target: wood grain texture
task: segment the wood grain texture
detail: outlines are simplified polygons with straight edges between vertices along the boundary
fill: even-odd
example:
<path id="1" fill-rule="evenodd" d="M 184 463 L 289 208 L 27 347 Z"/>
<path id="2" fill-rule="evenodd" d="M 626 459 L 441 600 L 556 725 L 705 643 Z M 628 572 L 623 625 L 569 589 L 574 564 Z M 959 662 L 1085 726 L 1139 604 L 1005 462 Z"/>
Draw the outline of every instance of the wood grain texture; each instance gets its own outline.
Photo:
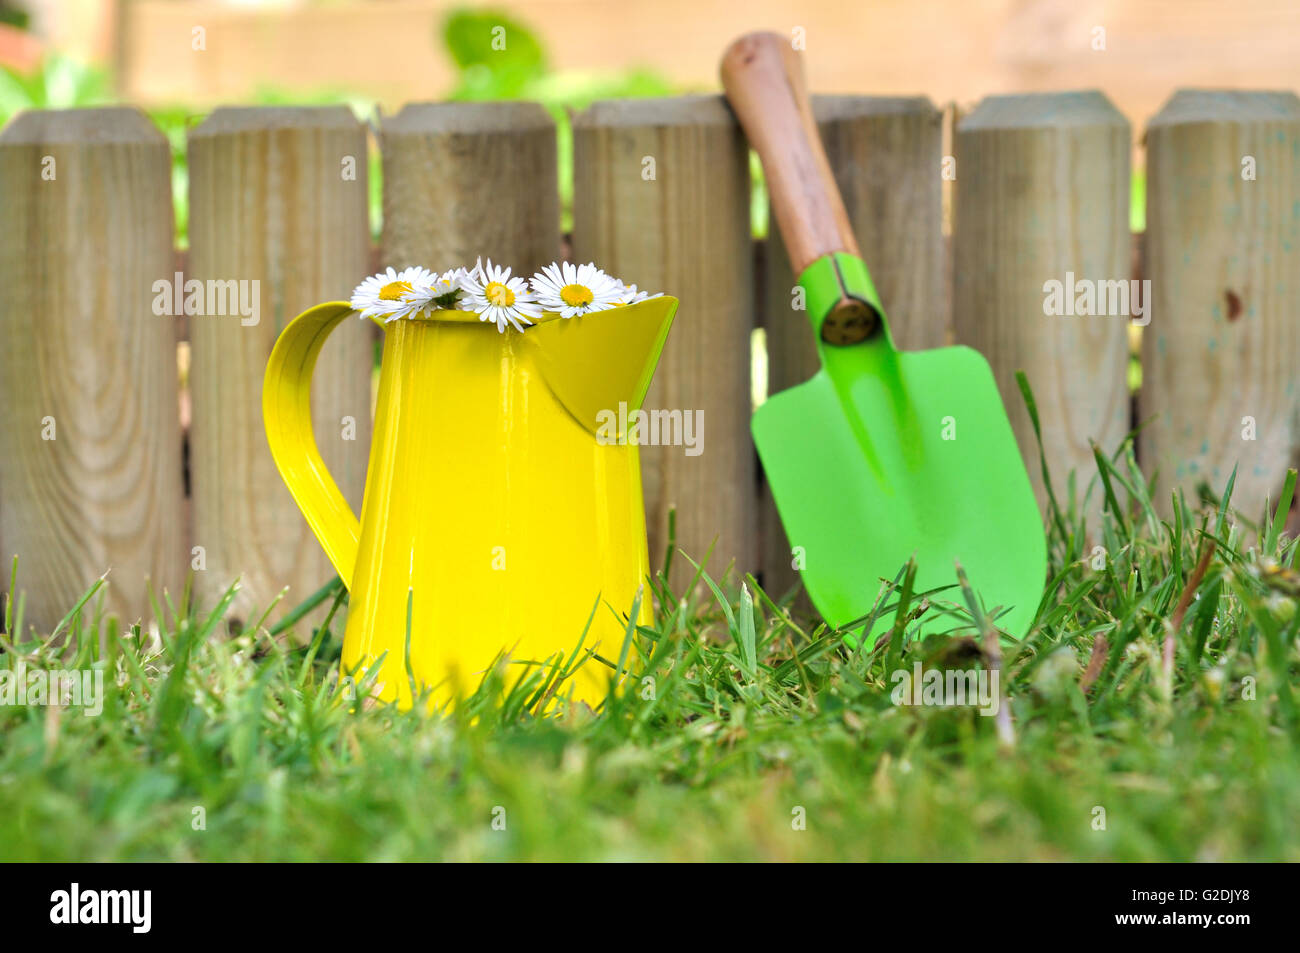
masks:
<path id="1" fill-rule="evenodd" d="M 1097 472 L 1089 442 L 1094 441 L 1110 453 L 1129 429 L 1130 401 L 1126 378 L 1128 315 L 1050 316 L 1044 312 L 1047 281 L 1126 282 L 1130 280 L 1129 190 L 1130 130 L 1127 121 L 1100 92 L 990 96 L 958 124 L 955 137 L 953 321 L 956 342 L 974 347 L 988 357 L 1041 506 L 1046 500 L 1035 436 L 1014 373 L 1023 369 L 1033 389 L 1042 425 L 1044 448 L 1061 504 L 1070 470 L 1078 471 L 1080 497 Z M 1089 501 L 1092 514 L 1100 511 L 1100 491 L 1095 489 Z"/>
<path id="2" fill-rule="evenodd" d="M 411 104 L 381 123 L 381 148 L 384 166 L 384 209 L 383 264 L 400 268 L 418 264 L 439 271 L 461 265 L 472 266 L 479 256 L 510 266 L 525 277 L 559 257 L 560 223 L 555 125 L 549 114 L 535 102 Z"/>
<path id="3" fill-rule="evenodd" d="M 720 96 L 690 96 L 671 99 L 598 102 L 574 119 L 575 186 L 573 243 L 577 260 L 592 260 L 622 280 L 679 297 L 680 306 L 645 407 L 702 411 L 702 454 L 688 457 L 682 447 L 643 447 L 641 455 L 652 565 L 662 565 L 667 543 L 669 510 L 676 508 L 677 547 L 698 562 L 717 540 L 708 568 L 717 577 L 732 563 L 743 572 L 755 569 L 757 500 L 755 453 L 749 432 L 750 342 L 754 319 L 753 262 L 750 237 L 748 149 L 738 124 Z M 691 568 L 677 556 L 673 576 L 678 586 L 690 577 Z"/>
<path id="4" fill-rule="evenodd" d="M 864 259 L 878 291 L 896 344 L 903 349 L 935 348 L 946 343 L 948 269 L 942 230 L 942 114 L 926 97 L 814 96 L 812 102 L 818 129 Z M 810 379 L 820 365 L 806 311 L 793 310 L 794 274 L 779 231 L 772 227 L 766 244 L 763 293 L 769 396 Z M 761 509 L 763 579 L 773 593 L 785 593 L 796 581 L 789 544 L 765 484 Z"/>
<path id="5" fill-rule="evenodd" d="M 146 583 L 176 593 L 183 579 L 182 476 L 175 337 L 171 319 L 152 312 L 153 282 L 171 275 L 173 231 L 169 150 L 164 136 L 137 109 L 115 108 L 21 114 L 0 135 L 0 335 L 0 546 L 6 571 L 0 575 L 7 590 L 11 555 L 19 555 L 18 590 L 26 592 L 26 623 L 46 635 L 96 578 L 110 569 L 107 609 L 128 623 L 151 616 Z"/>
<path id="6" fill-rule="evenodd" d="M 1143 336 L 1143 380 L 1139 395 L 1140 419 L 1154 418 L 1144 429 L 1139 447 L 1144 470 L 1158 473 L 1157 501 L 1168 509 L 1171 487 L 1179 486 L 1192 495 L 1202 482 L 1221 494 L 1234 465 L 1239 468 L 1232 503 L 1252 521 L 1261 517 L 1266 497 L 1276 501 L 1287 467 L 1300 464 L 1300 100 L 1291 92 L 1178 91 L 1148 125 L 1146 266 L 1154 297 L 1152 319 Z M 1245 158 L 1253 159 L 1253 179 L 1244 178 Z M 1253 419 L 1255 439 L 1244 439 L 1251 425 L 1244 418 Z"/>
<path id="7" fill-rule="evenodd" d="M 259 282 L 260 320 L 250 325 L 239 314 L 191 316 L 192 402 L 191 462 L 195 545 L 205 547 L 206 571 L 196 573 L 196 587 L 209 605 L 238 576 L 244 588 L 234 608 L 236 617 L 264 607 L 285 585 L 291 588 L 280 609 L 290 608 L 333 577 L 333 570 L 285 487 L 270 456 L 262 420 L 261 382 L 271 347 L 286 323 L 314 304 L 347 298 L 370 266 L 367 206 L 367 145 L 364 130 L 347 107 L 220 108 L 190 134 L 190 279 Z M 312 396 L 316 436 L 323 457 L 345 497 L 359 513 L 370 439 L 370 384 L 373 358 L 371 328 L 360 320 L 337 331 L 326 344 L 316 368 Z M 352 161 L 354 177 L 344 175 Z"/>

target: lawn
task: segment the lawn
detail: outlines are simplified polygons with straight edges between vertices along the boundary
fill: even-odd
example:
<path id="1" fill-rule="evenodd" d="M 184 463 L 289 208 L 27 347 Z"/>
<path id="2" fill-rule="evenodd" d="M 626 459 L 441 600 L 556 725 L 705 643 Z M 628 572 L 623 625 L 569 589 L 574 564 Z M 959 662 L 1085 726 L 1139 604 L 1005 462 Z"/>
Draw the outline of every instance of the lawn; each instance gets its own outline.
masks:
<path id="1" fill-rule="evenodd" d="M 1034 629 L 1022 643 L 1000 638 L 968 589 L 910 594 L 907 567 L 884 585 L 874 610 L 898 621 L 889 640 L 856 649 L 746 579 L 701 580 L 684 599 L 656 580 L 657 625 L 631 634 L 623 649 L 636 680 L 599 712 L 564 702 L 564 679 L 574 665 L 619 665 L 581 652 L 536 666 L 503 660 L 452 713 L 403 712 L 368 702 L 367 686 L 338 676 L 344 594 L 334 583 L 309 601 L 336 609 L 315 632 L 259 625 L 226 638 L 221 606 L 197 608 L 181 593 L 162 612 L 170 621 L 156 639 L 102 616 L 95 588 L 45 641 L 19 640 L 21 604 L 6 606 L 0 670 L 103 667 L 108 676 L 102 715 L 88 718 L 80 707 L 0 705 L 0 860 L 989 859 L 1300 860 L 1300 767 L 1294 693 L 1300 577 L 1290 569 L 1297 547 L 1280 529 L 1296 476 L 1273 514 L 1233 514 L 1229 486 L 1196 502 L 1178 498 L 1174 519 L 1161 521 L 1126 442 L 1113 456 L 1101 455 L 1089 489 L 1106 504 L 1095 542 L 1084 543 L 1084 518 L 1064 485 L 1048 519 L 1052 577 Z M 895 705 L 890 673 L 919 661 L 928 669 L 1000 667 L 1004 717 L 983 717 L 972 708 Z M 914 642 L 906 637 L 922 613 L 949 615 L 951 633 Z"/>

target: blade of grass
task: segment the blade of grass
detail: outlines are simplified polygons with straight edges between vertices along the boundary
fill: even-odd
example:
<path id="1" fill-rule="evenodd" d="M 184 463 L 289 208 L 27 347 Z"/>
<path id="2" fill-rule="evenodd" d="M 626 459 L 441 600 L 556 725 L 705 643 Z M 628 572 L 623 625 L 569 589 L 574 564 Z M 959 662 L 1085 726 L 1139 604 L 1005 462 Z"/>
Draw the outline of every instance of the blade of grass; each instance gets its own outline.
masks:
<path id="1" fill-rule="evenodd" d="M 1048 496 L 1051 518 L 1063 543 L 1069 538 L 1059 504 L 1056 498 L 1042 442 L 1040 421 L 1035 399 L 1027 377 L 1022 370 L 1016 370 L 1016 380 L 1028 412 L 1038 445 L 1040 466 L 1044 484 Z"/>
<path id="2" fill-rule="evenodd" d="M 1267 527 L 1263 548 L 1263 552 L 1272 555 L 1278 555 L 1278 540 L 1290 510 L 1297 479 L 1297 470 L 1293 468 L 1287 471 L 1282 491 L 1279 497 L 1276 509 Z"/>
<path id="3" fill-rule="evenodd" d="M 901 662 L 902 646 L 917 568 L 915 557 L 909 559 L 904 569 L 902 583 L 894 623 L 891 629 L 886 657 L 886 671 L 891 673 L 897 670 Z"/>

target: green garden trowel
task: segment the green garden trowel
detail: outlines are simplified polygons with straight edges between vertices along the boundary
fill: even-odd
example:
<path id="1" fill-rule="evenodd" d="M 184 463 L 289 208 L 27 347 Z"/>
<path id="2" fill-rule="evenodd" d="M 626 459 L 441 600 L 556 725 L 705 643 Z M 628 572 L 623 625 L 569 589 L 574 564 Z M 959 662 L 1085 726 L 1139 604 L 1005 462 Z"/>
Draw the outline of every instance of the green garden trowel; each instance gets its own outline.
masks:
<path id="1" fill-rule="evenodd" d="M 736 40 L 724 55 L 721 71 L 726 94 L 763 166 L 773 211 L 804 295 L 823 367 L 808 381 L 771 397 L 755 413 L 751 428 L 779 513 L 810 598 L 829 624 L 845 627 L 870 614 L 883 580 L 893 580 L 911 557 L 917 562 L 914 592 L 954 585 L 959 562 L 999 629 L 1020 638 L 1032 623 L 1046 580 L 1046 545 L 1040 512 L 989 364 L 979 353 L 963 346 L 901 353 L 895 347 L 876 292 L 861 257 L 816 128 L 798 57 L 787 38 L 760 32 Z M 922 629 L 951 629 L 955 621 L 932 611 Z M 865 633 L 870 641 L 894 622 L 887 615 Z M 949 589 L 935 598 L 962 604 L 961 593 Z"/>

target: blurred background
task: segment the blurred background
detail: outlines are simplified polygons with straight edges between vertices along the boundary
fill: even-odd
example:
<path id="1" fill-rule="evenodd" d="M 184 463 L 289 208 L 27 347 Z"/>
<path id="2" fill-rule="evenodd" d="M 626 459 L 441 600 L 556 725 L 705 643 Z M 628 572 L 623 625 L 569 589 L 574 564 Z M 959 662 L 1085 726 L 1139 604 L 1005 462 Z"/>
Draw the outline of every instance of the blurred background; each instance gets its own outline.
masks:
<path id="1" fill-rule="evenodd" d="M 743 31 L 764 27 L 786 33 L 805 48 L 810 85 L 817 92 L 927 95 L 935 104 L 958 113 L 989 93 L 1099 88 L 1131 121 L 1135 141 L 1174 88 L 1194 86 L 1294 89 L 1300 86 L 1300 4 L 1293 0 L 949 0 L 747 0 L 493 0 L 483 3 L 461 0 L 0 0 L 0 124 L 22 108 L 88 106 L 123 100 L 145 108 L 174 144 L 178 197 L 184 197 L 184 132 L 217 104 L 349 103 L 363 120 L 411 101 L 453 99 L 528 99 L 543 102 L 557 118 L 565 225 L 570 187 L 568 113 L 598 99 L 717 89 L 717 59 L 727 42 Z M 1135 148 L 1133 227 L 1142 229 L 1143 153 Z M 755 196 L 755 232 L 763 233 L 765 221 L 761 197 Z M 178 240 L 185 242 L 185 199 L 178 199 Z M 504 37 L 505 49 L 493 49 L 493 37 Z"/>
<path id="2" fill-rule="evenodd" d="M 405 101 L 477 93 L 509 94 L 549 76 L 548 92 L 612 77 L 652 79 L 678 89 L 715 88 L 718 53 L 735 34 L 759 27 L 800 34 L 808 50 L 811 85 L 818 91 L 893 94 L 925 93 L 938 103 L 973 101 L 988 93 L 1088 87 L 1102 88 L 1137 127 L 1156 110 L 1174 86 L 1216 85 L 1285 88 L 1296 86 L 1300 7 L 1294 0 L 959 0 L 746 0 L 499 0 L 483 4 L 464 0 L 0 0 L 0 62 L 10 69 L 31 70 L 46 56 L 64 56 L 102 71 L 115 95 L 144 104 L 250 101 L 271 91 L 317 94 L 327 88 L 395 108 Z M 471 9 L 508 28 L 510 70 L 484 69 L 473 30 L 448 31 L 449 16 Z"/>
<path id="3" fill-rule="evenodd" d="M 402 101 L 443 96 L 487 80 L 475 71 L 474 48 L 444 30 L 450 13 L 470 9 L 493 15 L 535 67 L 575 80 L 598 73 L 629 74 L 651 65 L 657 78 L 678 88 L 713 88 L 719 51 L 737 33 L 758 27 L 803 32 L 813 88 L 827 92 L 927 93 L 934 101 L 972 101 L 992 92 L 1101 87 L 1137 125 L 1156 110 L 1174 85 L 1293 86 L 1300 66 L 1295 55 L 1300 8 L 1293 0 L 918 0 L 798 0 L 513 0 L 481 4 L 462 0 L 0 0 L 0 60 L 10 67 L 32 68 L 44 54 L 61 54 L 107 71 L 116 94 L 148 105 L 181 100 L 199 105 L 249 99 L 268 89 L 311 93 L 328 86 L 396 108 Z M 194 28 L 203 28 L 206 49 L 194 49 Z M 522 67 L 512 74 L 520 82 L 539 78 Z"/>

